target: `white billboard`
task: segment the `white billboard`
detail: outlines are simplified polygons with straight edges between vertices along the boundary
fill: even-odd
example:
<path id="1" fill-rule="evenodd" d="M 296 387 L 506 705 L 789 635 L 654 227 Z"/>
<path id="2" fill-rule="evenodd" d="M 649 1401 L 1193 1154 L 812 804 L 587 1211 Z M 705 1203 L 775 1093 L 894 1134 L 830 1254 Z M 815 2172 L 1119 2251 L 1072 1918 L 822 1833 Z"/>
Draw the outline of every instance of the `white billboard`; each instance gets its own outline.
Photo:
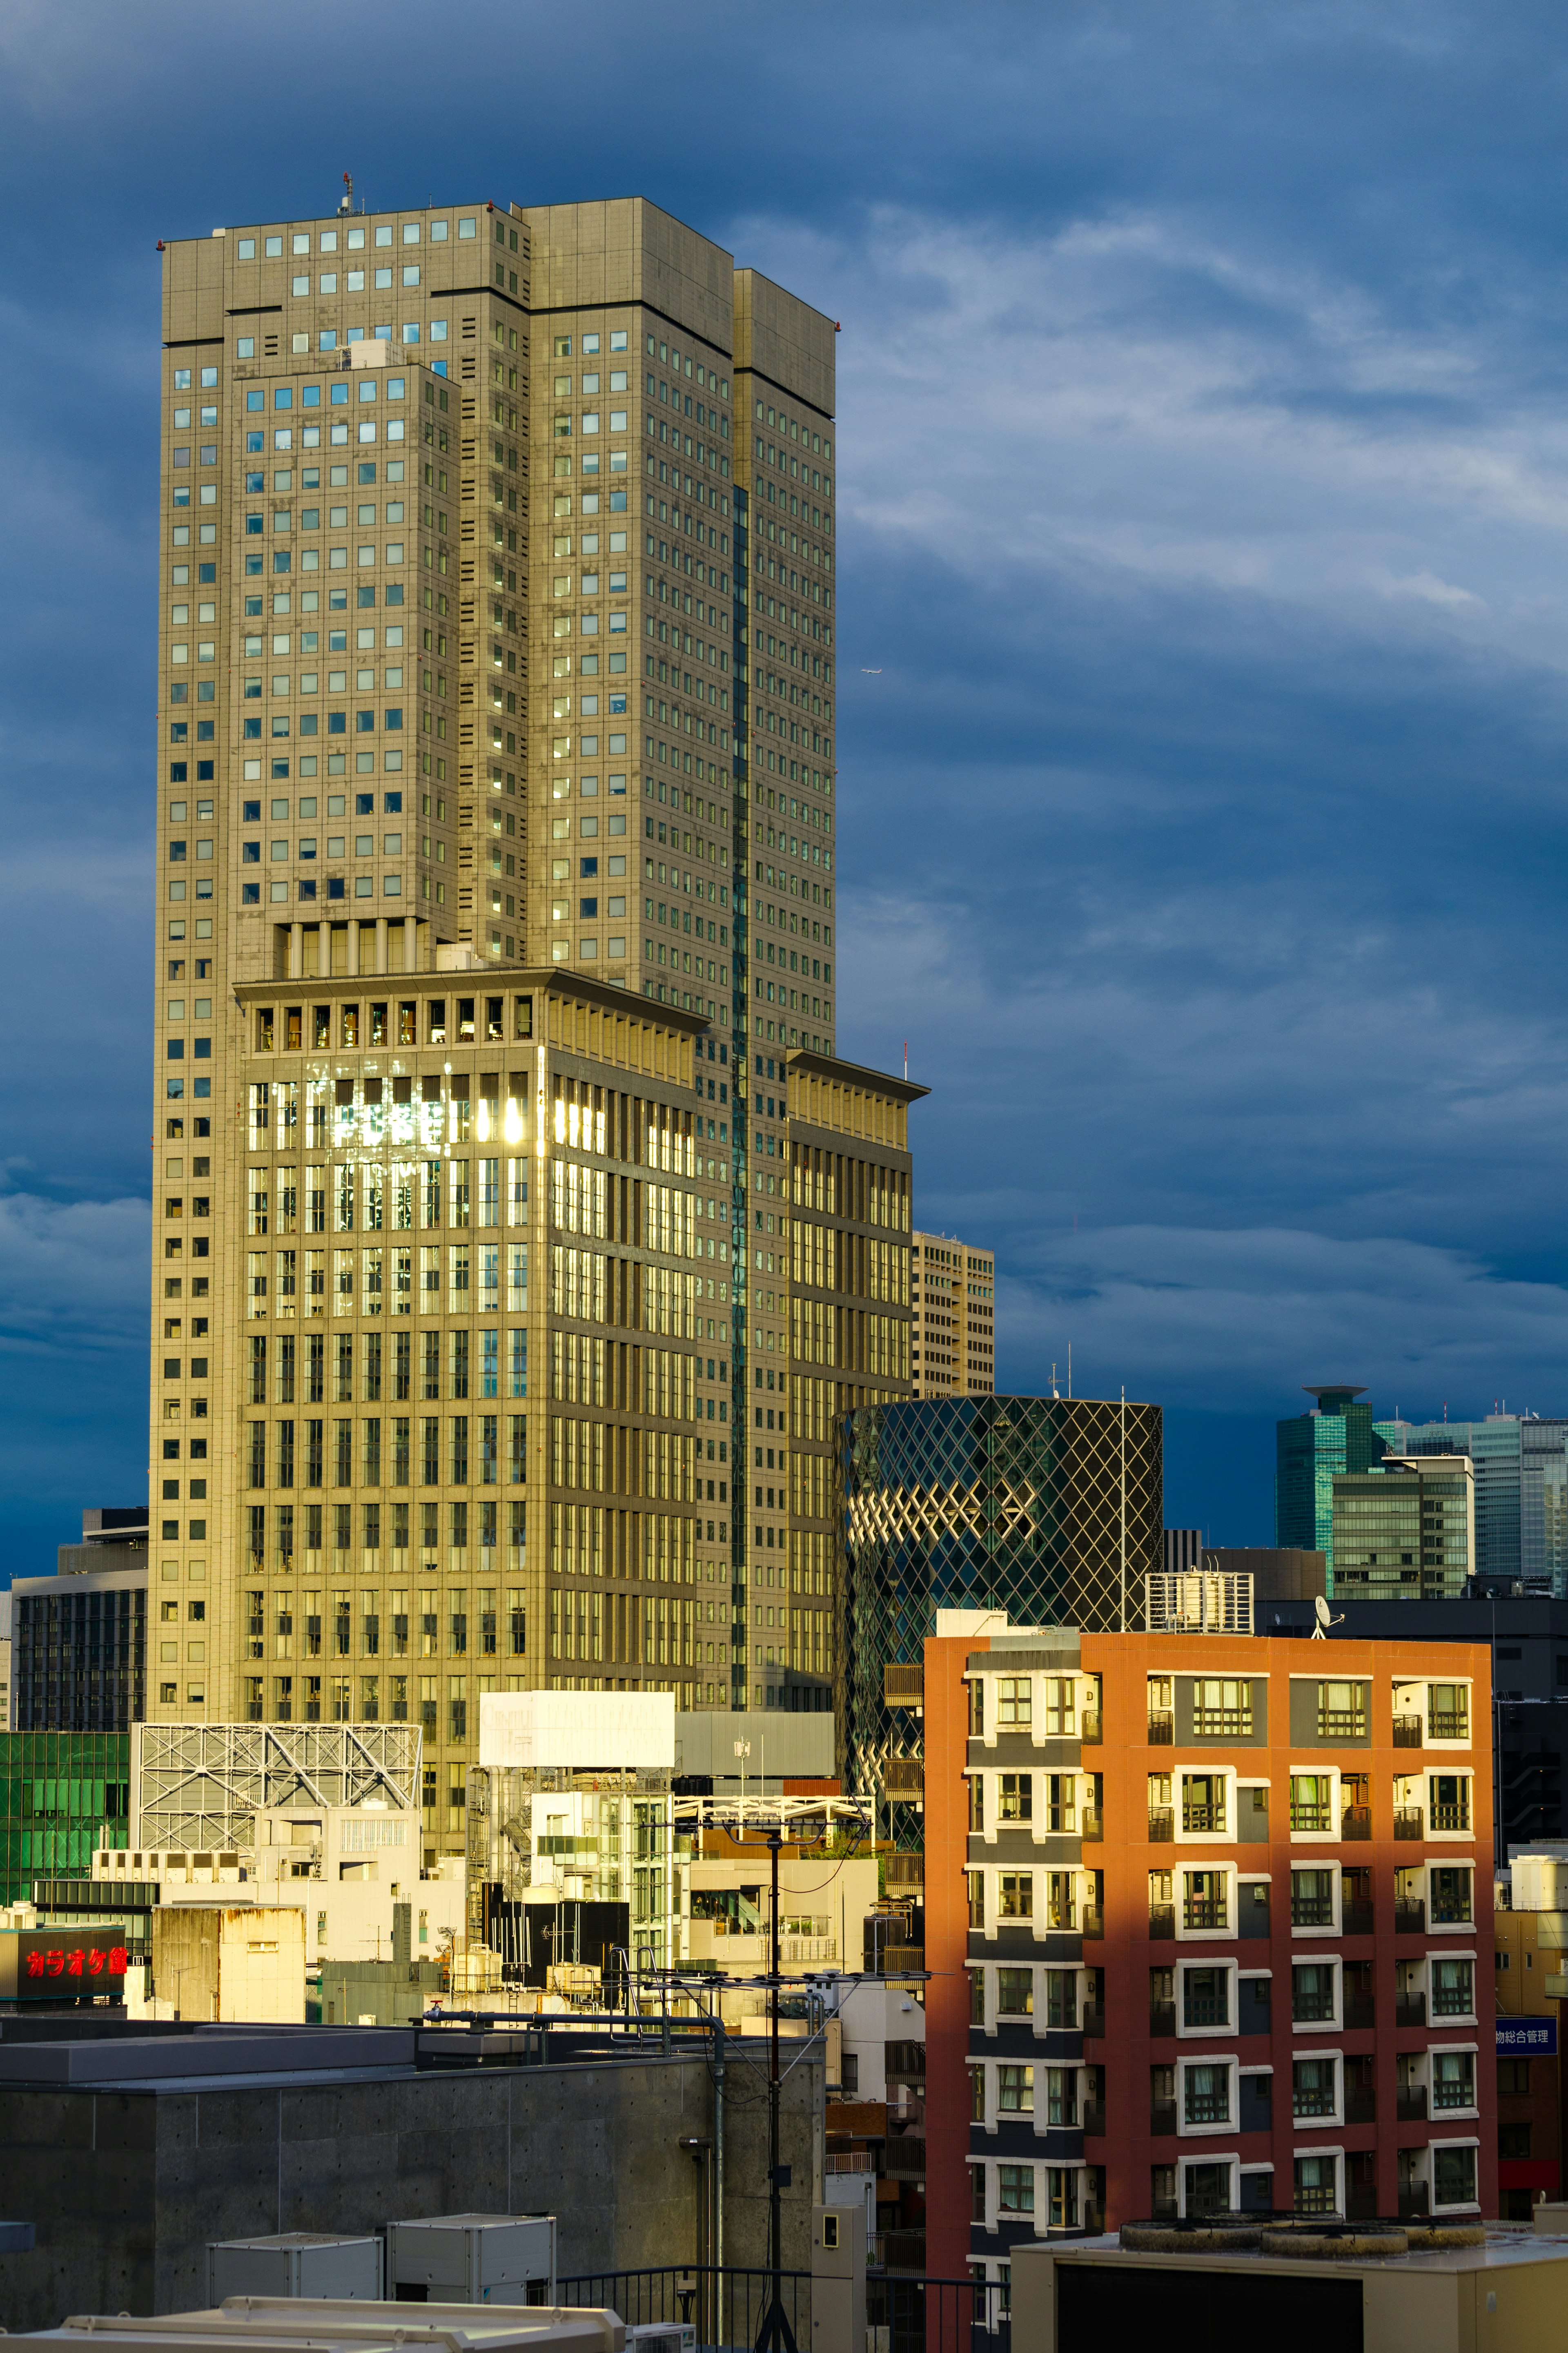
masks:
<path id="1" fill-rule="evenodd" d="M 673 1769 L 675 1750 L 674 1694 L 651 1693 L 533 1693 L 481 1694 L 479 1704 L 479 1765 L 488 1769 Z"/>

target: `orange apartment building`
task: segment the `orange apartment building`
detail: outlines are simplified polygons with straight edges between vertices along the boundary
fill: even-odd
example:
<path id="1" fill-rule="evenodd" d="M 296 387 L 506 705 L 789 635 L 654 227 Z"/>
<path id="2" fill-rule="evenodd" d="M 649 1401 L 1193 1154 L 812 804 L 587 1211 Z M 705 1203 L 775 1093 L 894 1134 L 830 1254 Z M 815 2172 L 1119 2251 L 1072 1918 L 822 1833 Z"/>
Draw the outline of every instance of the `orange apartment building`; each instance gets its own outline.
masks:
<path id="1" fill-rule="evenodd" d="M 922 1721 L 927 1988 L 927 2272 L 994 2280 L 1005 2310 L 1011 2249 L 1021 2240 L 1086 2233 L 1152 2214 L 1236 2209 L 1347 2214 L 1498 2213 L 1489 1651 L 1481 1645 L 1009 1630 L 996 1613 L 942 1612 L 923 1653 Z"/>

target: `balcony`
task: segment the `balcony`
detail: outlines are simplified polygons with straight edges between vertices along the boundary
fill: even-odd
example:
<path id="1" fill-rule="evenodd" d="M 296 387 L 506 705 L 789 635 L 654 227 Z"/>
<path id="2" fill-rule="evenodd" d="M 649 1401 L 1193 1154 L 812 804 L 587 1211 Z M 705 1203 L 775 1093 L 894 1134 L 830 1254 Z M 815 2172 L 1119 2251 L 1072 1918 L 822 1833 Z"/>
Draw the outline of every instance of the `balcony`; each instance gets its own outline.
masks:
<path id="1" fill-rule="evenodd" d="M 1148 1836 L 1151 1842 L 1171 1842 L 1173 1839 L 1173 1808 L 1151 1809 L 1148 1817 Z"/>
<path id="2" fill-rule="evenodd" d="M 1105 2013 L 1102 2006 L 1091 2004 L 1086 2006 L 1082 2014 L 1082 2033 L 1086 2039 L 1103 2039 L 1105 2031 Z"/>
<path id="3" fill-rule="evenodd" d="M 1085 1807 L 1080 1817 L 1081 1826 L 1080 1836 L 1084 1842 L 1100 1842 L 1103 1841 L 1103 1816 L 1100 1809 Z"/>
<path id="4" fill-rule="evenodd" d="M 883 1858 L 886 1885 L 889 1888 L 922 1888 L 924 1883 L 924 1852 L 889 1852 Z"/>
<path id="5" fill-rule="evenodd" d="M 1156 2137 L 1174 2136 L 1178 2129 L 1178 2117 L 1176 2105 L 1173 2100 L 1169 2102 L 1157 2102 L 1151 2105 L 1151 2134 Z"/>
<path id="6" fill-rule="evenodd" d="M 927 2143 L 924 2136 L 905 2135 L 887 2139 L 884 2150 L 884 2171 L 889 2179 L 923 2180 L 926 2177 Z"/>
<path id="7" fill-rule="evenodd" d="M 1426 1999 L 1424 1992 L 1397 1994 L 1395 2004 L 1395 2025 L 1400 2028 L 1423 2027 L 1426 2024 Z"/>
<path id="8" fill-rule="evenodd" d="M 1098 1905 L 1086 1906 L 1081 1915 L 1081 1936 L 1087 1940 L 1101 1940 L 1104 1936 L 1104 1917 L 1102 1909 Z"/>
<path id="9" fill-rule="evenodd" d="M 1149 1907 L 1149 1936 L 1152 1940 L 1173 1939 L 1175 1932 L 1175 1915 L 1173 1904 L 1154 1904 Z"/>
<path id="10" fill-rule="evenodd" d="M 886 1978 L 922 1974 L 925 1967 L 923 1947 L 887 1945 L 882 1949 L 882 1974 Z"/>
<path id="11" fill-rule="evenodd" d="M 1176 2031 L 1176 2014 L 1174 2001 L 1152 2001 L 1149 2015 L 1151 2039 L 1157 2039 L 1174 2036 Z"/>
<path id="12" fill-rule="evenodd" d="M 1429 2189 L 1426 2183 L 1414 2183 L 1399 2190 L 1397 2200 L 1397 2214 L 1401 2221 L 1426 2218 L 1429 2209 Z"/>
<path id="13" fill-rule="evenodd" d="M 1426 1933 L 1426 1903 L 1418 1899 L 1397 1899 L 1394 1905 L 1394 1934 L 1399 1935 L 1422 1935 Z"/>
<path id="14" fill-rule="evenodd" d="M 1428 1715 L 1427 1736 L 1436 1741 L 1468 1742 L 1469 1737 L 1469 1723 L 1468 1710 L 1432 1710 Z"/>
<path id="15" fill-rule="evenodd" d="M 923 1703 L 923 1663 L 884 1663 L 884 1701 L 889 1707 L 921 1706 Z"/>
<path id="16" fill-rule="evenodd" d="M 1397 1809 L 1394 1816 L 1394 1836 L 1396 1841 L 1420 1841 L 1424 1835 L 1424 1811 L 1420 1807 Z"/>
<path id="17" fill-rule="evenodd" d="M 1085 2136 L 1101 2137 L 1105 2135 L 1106 2122 L 1104 2104 L 1097 2099 L 1087 2102 L 1083 2109 L 1082 2126 Z"/>
<path id="18" fill-rule="evenodd" d="M 1423 1744 L 1422 1723 L 1418 1715 L 1394 1716 L 1393 1723 L 1393 1746 L 1420 1749 Z"/>
<path id="19" fill-rule="evenodd" d="M 890 1799 L 921 1799 L 923 1795 L 923 1759 L 917 1757 L 889 1757 L 884 1762 L 883 1783 L 885 1795 Z"/>
<path id="20" fill-rule="evenodd" d="M 1375 2024 L 1375 2000 L 1373 1995 L 1352 1992 L 1347 1987 L 1343 2005 L 1343 2023 L 1346 2030 L 1362 2031 L 1373 2029 Z"/>
<path id="21" fill-rule="evenodd" d="M 1082 1746 L 1102 1746 L 1103 1736 L 1101 1717 L 1098 1710 L 1085 1710 L 1080 1718 L 1079 1741 Z"/>
<path id="22" fill-rule="evenodd" d="M 1149 1746 L 1173 1746 L 1173 1715 L 1168 1711 L 1151 1711 L 1148 1715 L 1147 1738 Z"/>
<path id="23" fill-rule="evenodd" d="M 1375 2123 L 1376 2111 L 1375 2094 L 1373 2090 L 1348 2090 L 1345 2098 L 1345 2121 L 1347 2125 L 1368 2125 Z"/>
<path id="24" fill-rule="evenodd" d="M 885 2074 L 889 2083 L 923 2084 L 926 2074 L 926 2044 L 922 2042 L 888 2042 L 885 2046 Z"/>
<path id="25" fill-rule="evenodd" d="M 1401 2123 L 1424 2123 L 1427 2116 L 1427 2100 L 1426 2087 L 1413 2086 L 1398 2093 L 1396 2098 L 1396 2120 Z"/>
<path id="26" fill-rule="evenodd" d="M 1342 1905 L 1342 1934 L 1347 1936 L 1371 1935 L 1373 1931 L 1373 1904 L 1370 1898 L 1354 1899 L 1345 1898 Z"/>
<path id="27" fill-rule="evenodd" d="M 1371 1808 L 1367 1806 L 1351 1805 L 1342 1810 L 1341 1822 L 1341 1838 L 1345 1841 L 1370 1841 L 1372 1835 Z"/>
<path id="28" fill-rule="evenodd" d="M 878 2235 L 883 2266 L 888 2273 L 924 2274 L 926 2268 L 926 2234 L 923 2229 L 890 2230 Z"/>

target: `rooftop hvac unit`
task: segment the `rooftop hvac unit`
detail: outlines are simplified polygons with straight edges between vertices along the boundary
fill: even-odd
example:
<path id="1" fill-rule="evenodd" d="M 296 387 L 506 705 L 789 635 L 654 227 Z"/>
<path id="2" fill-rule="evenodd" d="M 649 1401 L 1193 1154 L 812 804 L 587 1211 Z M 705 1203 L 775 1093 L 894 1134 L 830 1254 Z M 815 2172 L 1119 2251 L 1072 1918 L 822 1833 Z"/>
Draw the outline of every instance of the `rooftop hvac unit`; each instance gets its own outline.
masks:
<path id="1" fill-rule="evenodd" d="M 216 2242 L 207 2245 L 208 2301 L 215 2306 L 234 2295 L 342 2300 L 379 2300 L 383 2295 L 382 2242 L 379 2237 L 293 2232 Z"/>
<path id="2" fill-rule="evenodd" d="M 696 2329 L 692 2323 L 662 2322 L 628 2327 L 626 2331 L 626 2353 L 696 2353 Z"/>
<path id="3" fill-rule="evenodd" d="M 389 2223 L 386 2232 L 388 2295 L 402 2302 L 542 2305 L 556 2301 L 556 2220 L 552 2215 L 501 2216 L 470 2213 Z"/>

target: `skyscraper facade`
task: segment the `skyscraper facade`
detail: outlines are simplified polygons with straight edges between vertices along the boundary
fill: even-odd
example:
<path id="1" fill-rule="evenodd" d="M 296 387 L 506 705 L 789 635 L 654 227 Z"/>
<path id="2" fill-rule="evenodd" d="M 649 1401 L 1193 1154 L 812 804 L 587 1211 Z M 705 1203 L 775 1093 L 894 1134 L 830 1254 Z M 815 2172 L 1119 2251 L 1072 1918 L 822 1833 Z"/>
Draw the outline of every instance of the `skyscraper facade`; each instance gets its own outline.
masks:
<path id="1" fill-rule="evenodd" d="M 1414 1455 L 1463 1454 L 1474 1462 L 1476 1531 L 1474 1571 L 1482 1579 L 1509 1583 L 1522 1579 L 1527 1589 L 1561 1596 L 1568 1592 L 1568 1419 L 1497 1412 L 1478 1419 L 1415 1423 L 1401 1419 L 1376 1424 L 1377 1430 L 1393 1451 Z"/>
<path id="2" fill-rule="evenodd" d="M 1384 1441 L 1374 1433 L 1371 1407 L 1354 1402 L 1363 1393 L 1357 1386 L 1304 1385 L 1318 1402 L 1310 1412 L 1280 1421 L 1277 1426 L 1276 1547 L 1323 1552 L 1327 1560 L 1328 1591 L 1333 1591 L 1333 1481 L 1336 1473 L 1363 1472 L 1383 1456 Z"/>
<path id="3" fill-rule="evenodd" d="M 164 251 L 152 1612 L 149 1714 L 205 1721 L 262 1713 L 419 1708 L 441 1788 L 428 1829 L 447 1837 L 486 1678 L 663 1681 L 688 1704 L 780 1703 L 791 1662 L 825 1682 L 825 1482 L 795 1455 L 827 1463 L 838 1406 L 909 1393 L 909 1088 L 836 1060 L 835 485 L 833 323 L 646 202 L 526 208 L 475 202 L 235 227 Z M 579 1609 L 611 1559 L 663 1587 L 665 1649 Z M 666 1504 L 655 1539 L 579 1516 L 585 1493 Z M 369 1625 L 415 1660 L 401 1699 Z"/>
<path id="4" fill-rule="evenodd" d="M 994 1254 L 945 1236 L 918 1232 L 912 1237 L 913 1374 L 916 1395 L 924 1398 L 989 1394 L 995 1388 L 994 1331 Z"/>

